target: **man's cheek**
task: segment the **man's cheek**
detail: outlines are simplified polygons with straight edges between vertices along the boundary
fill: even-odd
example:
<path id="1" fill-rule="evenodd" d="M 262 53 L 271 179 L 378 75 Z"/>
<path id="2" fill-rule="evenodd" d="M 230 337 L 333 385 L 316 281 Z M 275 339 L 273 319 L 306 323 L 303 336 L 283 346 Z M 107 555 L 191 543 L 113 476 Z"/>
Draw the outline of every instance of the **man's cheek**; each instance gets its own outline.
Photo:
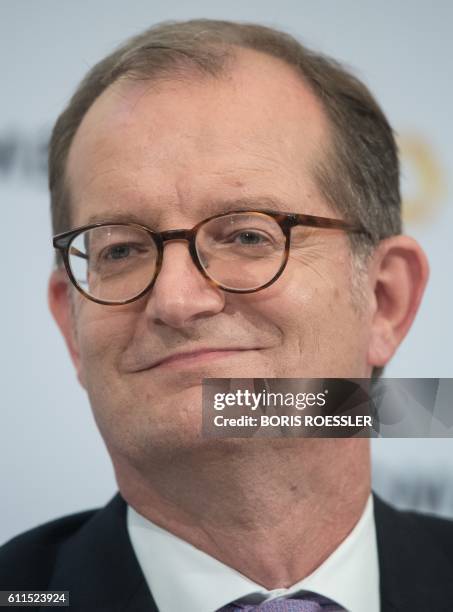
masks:
<path id="1" fill-rule="evenodd" d="M 100 362 L 111 359 L 119 352 L 125 349 L 131 337 L 131 324 L 123 317 L 119 317 L 115 312 L 109 313 L 109 316 L 105 316 L 106 313 L 101 312 L 94 316 L 92 312 L 90 316 L 80 316 L 78 323 L 78 335 L 81 353 L 86 361 L 93 363 Z"/>
<path id="2" fill-rule="evenodd" d="M 82 362 L 81 362 L 77 372 L 77 377 L 80 384 L 86 391 L 88 390 L 87 386 L 87 382 L 85 369 L 83 366 Z"/>

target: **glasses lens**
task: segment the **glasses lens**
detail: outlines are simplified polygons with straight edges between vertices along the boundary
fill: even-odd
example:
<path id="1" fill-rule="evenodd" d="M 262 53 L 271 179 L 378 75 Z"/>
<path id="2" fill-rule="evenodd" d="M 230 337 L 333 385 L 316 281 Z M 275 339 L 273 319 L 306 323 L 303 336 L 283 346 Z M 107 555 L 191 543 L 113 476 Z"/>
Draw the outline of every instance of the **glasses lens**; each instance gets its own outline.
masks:
<path id="1" fill-rule="evenodd" d="M 154 276 L 158 254 L 156 245 L 150 234 L 140 228 L 121 225 L 109 225 L 89 229 L 78 235 L 72 242 L 69 249 L 69 262 L 72 273 L 79 287 L 87 294 L 96 299 L 113 303 L 120 303 L 135 297 L 148 287 Z"/>
<path id="2" fill-rule="evenodd" d="M 276 220 L 265 213 L 233 213 L 210 220 L 200 227 L 197 236 L 196 247 L 199 258 L 207 274 L 225 289 L 249 291 L 260 288 L 274 278 L 279 272 L 284 264 L 286 237 Z"/>

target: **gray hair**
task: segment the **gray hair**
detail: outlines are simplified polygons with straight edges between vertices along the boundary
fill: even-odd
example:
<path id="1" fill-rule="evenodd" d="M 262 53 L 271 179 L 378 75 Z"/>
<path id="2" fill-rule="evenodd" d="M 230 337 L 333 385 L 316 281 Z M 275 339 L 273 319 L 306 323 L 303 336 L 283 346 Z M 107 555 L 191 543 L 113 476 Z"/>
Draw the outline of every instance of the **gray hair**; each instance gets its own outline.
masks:
<path id="1" fill-rule="evenodd" d="M 49 182 L 53 228 L 56 233 L 70 228 L 70 195 L 65 184 L 65 173 L 68 154 L 74 136 L 87 110 L 105 89 L 120 78 L 159 80 L 186 78 L 188 71 L 197 71 L 201 77 L 219 78 L 234 62 L 235 52 L 239 48 L 253 49 L 279 59 L 294 68 L 320 101 L 331 126 L 332 145 L 326 148 L 324 159 L 314 167 L 315 178 L 322 194 L 336 211 L 349 220 L 362 224 L 370 234 L 370 240 L 355 236 L 350 236 L 354 252 L 366 253 L 382 239 L 401 232 L 401 207 L 398 152 L 392 130 L 384 114 L 366 86 L 335 60 L 307 48 L 289 34 L 261 25 L 223 21 L 198 19 L 181 22 L 167 22 L 153 26 L 127 41 L 92 68 L 80 84 L 54 126 L 49 149 Z"/>

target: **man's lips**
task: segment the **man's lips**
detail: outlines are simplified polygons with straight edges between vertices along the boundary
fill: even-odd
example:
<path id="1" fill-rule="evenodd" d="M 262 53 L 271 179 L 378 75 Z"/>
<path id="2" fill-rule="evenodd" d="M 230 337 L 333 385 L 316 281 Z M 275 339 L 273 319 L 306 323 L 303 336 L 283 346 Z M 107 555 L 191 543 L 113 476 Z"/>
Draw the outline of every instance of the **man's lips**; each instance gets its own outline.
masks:
<path id="1" fill-rule="evenodd" d="M 172 354 L 151 363 L 145 368 L 140 368 L 140 370 L 147 369 L 154 369 L 162 367 L 181 367 L 199 364 L 201 363 L 223 358 L 246 351 L 259 350 L 254 347 L 252 348 L 206 348 L 197 350 L 181 352 Z"/>

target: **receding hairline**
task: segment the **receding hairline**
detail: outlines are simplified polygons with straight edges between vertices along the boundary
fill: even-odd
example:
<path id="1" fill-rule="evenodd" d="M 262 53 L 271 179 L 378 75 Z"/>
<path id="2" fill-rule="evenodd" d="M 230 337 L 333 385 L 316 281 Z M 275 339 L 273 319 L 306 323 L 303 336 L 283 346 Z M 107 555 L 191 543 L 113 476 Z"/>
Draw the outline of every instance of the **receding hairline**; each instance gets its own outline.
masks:
<path id="1" fill-rule="evenodd" d="M 316 112 L 310 120 L 320 121 L 323 134 L 322 140 L 315 145 L 312 158 L 308 160 L 307 172 L 309 172 L 316 184 L 316 169 L 322 164 L 328 164 L 330 157 L 334 156 L 333 145 L 333 124 L 320 98 L 310 83 L 298 69 L 281 58 L 272 55 L 263 51 L 231 44 L 228 48 L 228 62 L 222 65 L 222 69 L 214 74 L 207 73 L 187 60 L 173 72 L 168 70 L 163 73 L 149 76 L 145 74 L 124 73 L 106 87 L 93 101 L 87 109 L 73 134 L 67 153 L 64 169 L 63 184 L 68 212 L 72 210 L 71 193 L 71 184 L 69 177 L 70 162 L 74 151 L 74 145 L 82 129 L 94 107 L 105 95 L 116 91 L 120 97 L 123 91 L 126 96 L 130 91 L 130 87 L 138 87 L 138 93 L 140 97 L 151 90 L 156 93 L 167 90 L 173 83 L 177 89 L 186 82 L 190 85 L 209 84 L 216 81 L 227 85 L 234 82 L 233 77 L 241 71 L 245 77 L 248 71 L 255 68 L 250 60 L 261 58 L 264 66 L 273 64 L 282 72 L 286 72 L 288 84 L 293 88 L 294 95 L 303 94 L 306 102 L 310 101 L 309 113 Z"/>
<path id="2" fill-rule="evenodd" d="M 179 78 L 189 72 L 217 77 L 225 72 L 225 67 L 231 60 L 234 48 L 251 50 L 279 60 L 297 72 L 298 80 L 308 83 L 308 88 L 320 102 L 328 126 L 332 129 L 330 145 L 320 167 L 316 169 L 316 182 L 332 207 L 340 214 L 359 222 L 369 229 L 370 241 L 356 240 L 352 235 L 351 240 L 354 251 L 365 254 L 383 238 L 401 232 L 401 200 L 399 190 L 399 167 L 397 150 L 392 128 L 379 105 L 365 84 L 356 77 L 351 69 L 331 57 L 309 48 L 290 34 L 268 26 L 253 23 L 203 19 L 194 19 L 183 21 L 168 21 L 153 25 L 127 40 L 93 66 L 81 82 L 54 126 L 49 149 L 49 185 L 51 193 L 52 224 L 55 232 L 62 231 L 70 225 L 63 182 L 68 151 L 75 133 L 87 110 L 109 85 L 123 75 L 154 81 Z"/>

